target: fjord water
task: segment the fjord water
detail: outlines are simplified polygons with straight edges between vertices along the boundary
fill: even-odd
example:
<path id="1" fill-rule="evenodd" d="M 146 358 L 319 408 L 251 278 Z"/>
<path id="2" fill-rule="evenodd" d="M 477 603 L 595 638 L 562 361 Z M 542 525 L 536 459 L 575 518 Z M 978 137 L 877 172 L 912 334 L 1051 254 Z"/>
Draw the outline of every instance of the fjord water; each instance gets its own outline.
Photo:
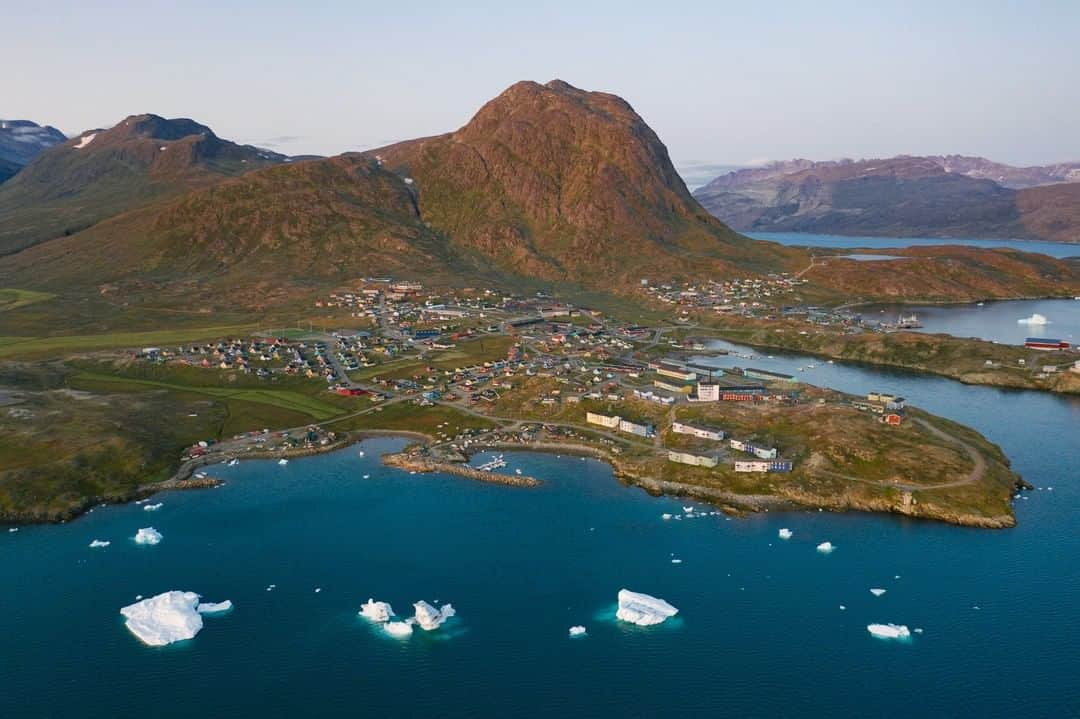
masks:
<path id="1" fill-rule="evenodd" d="M 1073 345 L 1080 343 L 1080 299 L 1050 299 L 1046 300 L 1016 300 L 958 305 L 887 305 L 859 308 L 864 319 L 895 322 L 899 315 L 916 314 L 922 327 L 914 331 L 932 333 L 944 333 L 961 337 L 973 337 L 1006 344 L 1022 345 L 1027 337 L 1044 337 L 1062 339 Z M 1039 314 L 1049 321 L 1045 324 L 1031 324 L 1018 321 Z M 1047 355 L 1048 362 L 1058 355 Z"/>
<path id="2" fill-rule="evenodd" d="M 960 245 L 991 249 L 996 248 L 1010 248 L 1026 252 L 1039 253 L 1059 258 L 1080 256 L 1080 245 L 1075 244 L 1039 241 L 1000 239 L 960 238 L 921 238 L 848 236 L 785 232 L 745 232 L 746 235 L 755 239 L 771 241 L 786 245 L 840 249 L 867 248 L 881 250 L 925 246 Z"/>
<path id="3" fill-rule="evenodd" d="M 661 512 L 681 513 L 684 502 L 621 486 L 602 462 L 528 453 L 508 453 L 509 466 L 548 481 L 536 490 L 479 484 L 455 477 L 413 475 L 379 465 L 378 454 L 402 446 L 397 439 L 374 440 L 335 453 L 290 462 L 252 461 L 212 470 L 228 481 L 221 489 L 159 495 L 157 513 L 132 505 L 104 508 L 69 524 L 0 531 L 0 688 L 6 717 L 368 716 L 508 717 L 689 716 L 1076 716 L 1080 708 L 1080 642 L 1074 633 L 1080 578 L 1080 476 L 1080 400 L 962 385 L 948 380 L 777 355 L 753 360 L 754 365 L 798 373 L 801 379 L 854 392 L 878 389 L 903 394 L 915 404 L 976 427 L 1005 448 L 1020 473 L 1042 489 L 1017 502 L 1018 528 L 1004 531 L 975 530 L 885 516 L 807 512 L 662 521 Z M 233 613 L 208 619 L 193 641 L 158 649 L 142 646 L 124 627 L 118 609 L 136 598 L 171 589 L 195 590 L 211 601 L 233 599 Z M 440 631 L 395 641 L 355 615 L 368 597 L 389 601 L 403 615 L 417 599 L 452 602 L 460 615 Z M 620 587 L 662 596 L 681 610 L 675 621 L 649 628 L 618 626 L 611 617 Z M 899 622 L 926 630 L 906 643 L 873 639 L 865 629 L 870 622 Z M 165 536 L 158 547 L 135 546 L 129 537 L 151 524 Z M 570 640 L 567 629 L 586 624 L 589 637 Z M 824 539 L 838 546 L 830 556 L 814 551 Z M 105 550 L 86 547 L 95 538 L 113 541 Z M 790 542 L 776 538 L 781 526 L 795 531 Z M 747 363 L 728 356 L 716 364 Z"/>

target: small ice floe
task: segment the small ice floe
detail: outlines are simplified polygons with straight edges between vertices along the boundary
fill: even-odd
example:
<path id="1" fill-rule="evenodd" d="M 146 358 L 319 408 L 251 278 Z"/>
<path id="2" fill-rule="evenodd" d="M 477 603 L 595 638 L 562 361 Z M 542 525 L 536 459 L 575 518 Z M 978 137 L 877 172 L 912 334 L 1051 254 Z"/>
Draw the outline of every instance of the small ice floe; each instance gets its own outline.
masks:
<path id="1" fill-rule="evenodd" d="M 137 544 L 156 545 L 163 539 L 163 535 L 154 528 L 153 527 L 139 528 L 133 539 Z"/>
<path id="2" fill-rule="evenodd" d="M 449 618 L 455 616 L 456 612 L 451 604 L 445 604 L 441 607 L 437 609 L 423 600 L 414 603 L 416 624 L 426 631 L 431 631 L 437 629 Z"/>
<path id="3" fill-rule="evenodd" d="M 679 558 L 674 558 L 670 560 L 672 564 L 680 564 L 684 561 L 683 560 Z"/>
<path id="4" fill-rule="evenodd" d="M 215 603 L 211 602 L 207 602 L 199 603 L 196 607 L 196 611 L 200 614 L 220 614 L 231 611 L 234 605 L 231 600 L 223 600 L 225 601 Z"/>
<path id="5" fill-rule="evenodd" d="M 227 466 L 237 466 L 240 462 L 238 458 L 232 458 L 227 464 Z"/>
<path id="6" fill-rule="evenodd" d="M 369 598 L 368 602 L 362 605 L 359 614 L 370 621 L 377 622 L 385 622 L 389 621 L 391 617 L 395 615 L 390 603 L 378 601 Z"/>
<path id="7" fill-rule="evenodd" d="M 156 511 L 160 509 L 164 504 L 159 502 L 154 504 L 147 504 L 143 506 L 143 511 Z"/>
<path id="8" fill-rule="evenodd" d="M 283 466 L 287 465 L 289 460 L 286 458 L 282 458 L 278 460 L 278 465 Z"/>
<path id="9" fill-rule="evenodd" d="M 672 514 L 668 513 L 664 513 L 661 515 L 663 520 L 667 521 L 672 519 Z"/>
<path id="10" fill-rule="evenodd" d="M 522 474 L 522 470 L 518 468 L 519 469 L 515 469 L 515 474 L 520 475 Z"/>
<path id="11" fill-rule="evenodd" d="M 922 634 L 924 632 L 923 628 L 919 627 L 915 627 L 913 631 L 918 634 Z"/>
<path id="12" fill-rule="evenodd" d="M 901 575 L 894 575 L 894 580 L 899 580 L 901 579 Z"/>
<path id="13" fill-rule="evenodd" d="M 902 639 L 909 638 L 911 633 L 906 625 L 899 625 L 890 623 L 886 624 L 874 623 L 866 626 L 869 633 L 876 637 L 886 639 Z"/>
<path id="14" fill-rule="evenodd" d="M 844 605 L 839 605 L 839 609 L 842 611 L 844 611 L 846 610 L 846 606 Z"/>
<path id="15" fill-rule="evenodd" d="M 616 614 L 618 620 L 642 626 L 647 626 L 659 624 L 678 613 L 678 609 L 664 600 L 646 594 L 635 592 L 625 589 L 621 589 L 618 594 L 618 608 Z"/>
<path id="16" fill-rule="evenodd" d="M 321 587 L 316 587 L 314 590 L 315 593 L 321 593 L 322 589 Z"/>
<path id="17" fill-rule="evenodd" d="M 829 541 L 825 541 L 816 546 L 817 551 L 821 553 L 826 554 L 832 553 L 835 549 L 835 545 L 834 545 Z"/>
<path id="18" fill-rule="evenodd" d="M 886 593 L 886 589 L 882 588 L 872 588 L 868 591 L 876 597 L 879 597 Z"/>
<path id="19" fill-rule="evenodd" d="M 793 534 L 792 530 L 788 528 L 782 528 L 778 530 L 778 534 L 779 538 L 786 540 L 792 538 Z"/>
<path id="20" fill-rule="evenodd" d="M 581 637 L 586 635 L 587 633 L 586 627 L 580 625 L 576 625 L 569 628 L 569 636 L 573 638 L 574 637 Z"/>
<path id="21" fill-rule="evenodd" d="M 364 479 L 368 479 L 370 478 L 370 474 L 365 474 L 361 477 Z"/>
<path id="22" fill-rule="evenodd" d="M 1029 317 L 1017 320 L 1018 324 L 1037 325 L 1045 325 L 1049 323 L 1049 320 L 1044 316 L 1038 313 L 1034 313 Z"/>
<path id="23" fill-rule="evenodd" d="M 273 591 L 276 587 L 276 584 L 271 584 L 266 587 L 266 591 L 269 592 Z"/>
<path id="24" fill-rule="evenodd" d="M 19 531 L 19 528 L 17 527 L 12 527 L 8 529 L 9 534 L 10 533 L 15 533 Z"/>
<path id="25" fill-rule="evenodd" d="M 410 637 L 413 632 L 412 624 L 408 621 L 392 621 L 384 624 L 384 630 L 389 634 L 396 637 Z"/>
<path id="26" fill-rule="evenodd" d="M 694 509 L 693 505 L 688 507 L 687 506 L 683 506 L 682 508 L 684 513 L 688 514 L 693 513 Z"/>
<path id="27" fill-rule="evenodd" d="M 363 457 L 365 456 L 365 452 L 362 450 L 361 449 L 358 453 L 358 456 Z"/>
<path id="28" fill-rule="evenodd" d="M 111 543 L 110 541 L 94 539 L 89 544 L 89 548 L 101 548 L 108 547 Z"/>
<path id="29" fill-rule="evenodd" d="M 203 619 L 196 609 L 199 603 L 199 595 L 193 592 L 169 591 L 121 608 L 120 612 L 126 619 L 125 623 L 128 630 L 144 643 L 151 646 L 162 646 L 195 637 L 203 627 Z"/>

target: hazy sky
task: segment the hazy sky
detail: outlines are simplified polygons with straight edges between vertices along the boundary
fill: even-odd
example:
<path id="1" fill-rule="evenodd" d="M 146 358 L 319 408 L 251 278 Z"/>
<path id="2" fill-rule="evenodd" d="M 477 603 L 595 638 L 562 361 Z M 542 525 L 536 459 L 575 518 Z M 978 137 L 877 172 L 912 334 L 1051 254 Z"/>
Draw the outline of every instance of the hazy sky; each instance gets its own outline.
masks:
<path id="1" fill-rule="evenodd" d="M 0 54 L 0 116 L 53 124 L 68 133 L 114 124 L 126 115 L 144 112 L 195 118 L 225 137 L 294 153 L 331 154 L 454 129 L 465 123 L 481 104 L 518 79 L 545 81 L 557 77 L 583 88 L 613 91 L 627 99 L 664 140 L 677 163 L 740 164 L 798 156 L 819 159 L 934 153 L 978 154 L 1022 165 L 1080 158 L 1080 0 L 1012 2 L 880 2 L 660 2 L 639 10 L 634 2 L 479 3 L 390 0 L 383 2 L 196 2 L 145 0 L 102 2 L 0 0 L 4 42 Z"/>

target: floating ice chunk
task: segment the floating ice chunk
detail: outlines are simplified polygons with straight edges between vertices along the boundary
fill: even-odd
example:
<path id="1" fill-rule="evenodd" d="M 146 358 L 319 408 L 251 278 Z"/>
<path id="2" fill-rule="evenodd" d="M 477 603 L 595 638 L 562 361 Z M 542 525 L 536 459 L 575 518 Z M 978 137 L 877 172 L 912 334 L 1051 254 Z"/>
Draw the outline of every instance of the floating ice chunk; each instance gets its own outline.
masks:
<path id="1" fill-rule="evenodd" d="M 200 614 L 220 614 L 233 610 L 233 604 L 231 600 L 224 600 L 226 601 L 215 603 L 209 602 L 197 604 L 196 611 Z"/>
<path id="2" fill-rule="evenodd" d="M 203 619 L 196 610 L 199 600 L 198 596 L 195 592 L 169 591 L 124 607 L 119 611 L 126 619 L 126 626 L 134 635 L 146 644 L 152 646 L 162 646 L 178 641 L 192 638 L 203 628 Z"/>
<path id="3" fill-rule="evenodd" d="M 147 504 L 143 506 L 143 511 L 156 511 L 160 509 L 163 505 L 163 503 L 158 503 L 154 504 Z"/>
<path id="4" fill-rule="evenodd" d="M 919 627 L 916 627 L 913 631 L 915 632 L 913 633 L 921 634 L 924 632 L 923 628 Z"/>
<path id="5" fill-rule="evenodd" d="M 146 528 L 140 528 L 134 537 L 134 541 L 139 544 L 156 545 L 163 539 L 163 535 L 151 526 Z"/>
<path id="6" fill-rule="evenodd" d="M 672 519 L 672 514 L 668 513 L 664 513 L 661 515 L 663 520 L 667 521 Z"/>
<path id="7" fill-rule="evenodd" d="M 1044 316 L 1038 313 L 1033 313 L 1030 317 L 1024 318 L 1017 321 L 1019 324 L 1038 325 L 1044 325 L 1049 323 L 1048 319 Z"/>
<path id="8" fill-rule="evenodd" d="M 779 538 L 786 540 L 790 539 L 793 535 L 793 531 L 788 528 L 781 528 L 778 532 Z"/>
<path id="9" fill-rule="evenodd" d="M 817 545 L 817 551 L 821 553 L 828 554 L 835 550 L 835 546 L 829 541 L 825 541 Z"/>
<path id="10" fill-rule="evenodd" d="M 867 625 L 867 629 L 873 636 L 888 639 L 902 639 L 910 637 L 911 633 L 906 625 L 898 625 L 890 623 L 886 624 L 875 623 Z"/>
<path id="11" fill-rule="evenodd" d="M 362 450 L 358 452 L 358 456 L 362 457 L 365 456 L 365 452 Z"/>
<path id="12" fill-rule="evenodd" d="M 672 564 L 680 564 L 684 561 L 683 560 L 678 558 L 674 558 L 670 560 Z"/>
<path id="13" fill-rule="evenodd" d="M 691 506 L 683 506 L 682 508 L 685 513 L 692 513 L 695 507 Z"/>
<path id="14" fill-rule="evenodd" d="M 626 589 L 621 589 L 618 594 L 618 609 L 615 615 L 619 620 L 643 626 L 655 625 L 661 623 L 678 612 L 676 608 L 664 600 L 646 594 L 634 592 Z"/>
<path id="15" fill-rule="evenodd" d="M 319 593 L 322 591 L 321 587 L 316 587 L 314 590 L 315 593 Z"/>
<path id="16" fill-rule="evenodd" d="M 870 593 L 877 597 L 879 597 L 886 593 L 886 589 L 882 588 L 870 588 Z"/>
<path id="17" fill-rule="evenodd" d="M 368 479 L 370 478 L 370 474 L 365 474 L 361 477 L 364 479 Z"/>
<path id="18" fill-rule="evenodd" d="M 19 528 L 17 527 L 12 527 L 8 529 L 9 534 L 10 533 L 15 533 L 19 531 Z"/>
<path id="19" fill-rule="evenodd" d="M 587 631 L 585 626 L 577 625 L 569 628 L 569 637 L 580 637 L 586 635 Z"/>
<path id="20" fill-rule="evenodd" d="M 846 610 L 846 606 L 844 605 L 839 605 L 839 609 L 842 611 L 844 611 Z"/>
<path id="21" fill-rule="evenodd" d="M 278 465 L 284 466 L 287 465 L 289 460 L 286 458 L 282 458 L 278 460 Z"/>
<path id="22" fill-rule="evenodd" d="M 423 629 L 427 631 L 431 631 L 438 628 L 448 619 L 456 614 L 454 608 L 449 604 L 445 604 L 441 608 L 437 609 L 423 600 L 414 603 L 415 613 L 415 622 Z"/>
<path id="23" fill-rule="evenodd" d="M 383 625 L 386 632 L 391 635 L 397 637 L 409 637 L 413 632 L 413 628 L 411 623 L 407 621 L 395 621 L 393 622 L 388 622 Z"/>
<path id="24" fill-rule="evenodd" d="M 386 602 L 377 602 L 370 598 L 368 602 L 362 605 L 359 614 L 363 616 L 367 619 L 374 622 L 387 622 L 395 614 L 390 604 Z"/>
<path id="25" fill-rule="evenodd" d="M 89 548 L 101 548 L 108 547 L 111 543 L 110 541 L 94 539 L 89 544 Z"/>

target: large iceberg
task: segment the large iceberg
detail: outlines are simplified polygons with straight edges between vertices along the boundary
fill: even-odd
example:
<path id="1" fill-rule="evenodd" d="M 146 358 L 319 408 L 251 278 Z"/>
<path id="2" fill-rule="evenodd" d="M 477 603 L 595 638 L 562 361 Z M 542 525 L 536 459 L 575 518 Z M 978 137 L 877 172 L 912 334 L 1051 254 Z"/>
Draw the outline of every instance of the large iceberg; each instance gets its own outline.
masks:
<path id="1" fill-rule="evenodd" d="M 414 604 L 415 612 L 415 621 L 423 630 L 430 631 L 436 629 L 456 613 L 451 604 L 444 604 L 441 608 L 437 609 L 425 601 L 421 600 Z"/>
<path id="2" fill-rule="evenodd" d="M 1044 316 L 1034 312 L 1030 317 L 1023 318 L 1017 321 L 1019 324 L 1038 325 L 1044 325 L 1048 323 L 1048 319 Z"/>
<path id="3" fill-rule="evenodd" d="M 197 604 L 196 611 L 200 614 L 220 614 L 233 610 L 233 604 L 231 600 L 224 600 L 226 601 L 215 603 L 211 602 L 201 603 Z"/>
<path id="4" fill-rule="evenodd" d="M 193 638 L 203 628 L 203 620 L 197 609 L 199 597 L 195 592 L 169 591 L 124 607 L 119 611 L 126 619 L 126 626 L 133 634 L 146 644 L 152 646 L 163 646 L 174 642 Z"/>
<path id="5" fill-rule="evenodd" d="M 643 626 L 655 625 L 661 623 L 678 612 L 677 608 L 663 600 L 646 594 L 634 592 L 626 589 L 621 589 L 618 594 L 618 609 L 615 615 L 619 620 Z"/>
<path id="6" fill-rule="evenodd" d="M 163 535 L 151 526 L 146 528 L 139 528 L 134 538 L 135 543 L 143 544 L 156 545 L 162 540 Z"/>
<path id="7" fill-rule="evenodd" d="M 362 605 L 359 614 L 371 621 L 376 622 L 387 622 L 395 614 L 390 604 L 386 602 L 376 601 L 370 598 L 368 602 Z"/>
<path id="8" fill-rule="evenodd" d="M 911 633 L 906 625 L 898 625 L 890 623 L 884 624 L 875 623 L 867 625 L 867 629 L 874 637 L 889 639 L 902 639 L 909 638 Z"/>

